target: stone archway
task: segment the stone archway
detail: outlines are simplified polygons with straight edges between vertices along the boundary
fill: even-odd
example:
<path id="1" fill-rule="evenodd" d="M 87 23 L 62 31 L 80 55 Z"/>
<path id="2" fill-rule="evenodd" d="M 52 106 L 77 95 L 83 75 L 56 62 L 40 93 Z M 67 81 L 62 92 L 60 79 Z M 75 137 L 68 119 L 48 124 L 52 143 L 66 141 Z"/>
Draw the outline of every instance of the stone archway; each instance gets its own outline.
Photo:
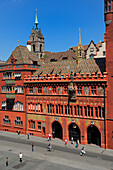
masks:
<path id="1" fill-rule="evenodd" d="M 61 124 L 57 121 L 54 121 L 52 124 L 52 132 L 53 138 L 57 138 L 62 139 L 62 128 Z"/>
<path id="2" fill-rule="evenodd" d="M 88 144 L 92 144 L 91 143 L 96 145 L 101 146 L 101 136 L 100 132 L 96 126 L 92 125 L 90 125 L 87 129 L 87 138 Z"/>
<path id="3" fill-rule="evenodd" d="M 75 141 L 79 140 L 80 143 L 80 130 L 78 126 L 74 123 L 71 123 L 69 126 L 69 139 L 70 141 L 72 136 L 74 141 Z"/>

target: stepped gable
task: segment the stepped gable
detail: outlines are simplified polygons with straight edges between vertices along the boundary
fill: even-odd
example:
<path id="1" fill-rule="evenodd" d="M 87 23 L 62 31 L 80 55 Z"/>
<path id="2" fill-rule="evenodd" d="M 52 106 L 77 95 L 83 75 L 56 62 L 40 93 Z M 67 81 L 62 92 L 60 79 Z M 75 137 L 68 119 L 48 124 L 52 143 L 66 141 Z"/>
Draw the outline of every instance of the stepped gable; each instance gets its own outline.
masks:
<path id="1" fill-rule="evenodd" d="M 44 62 L 60 61 L 65 60 L 71 60 L 76 59 L 76 53 L 73 51 L 67 50 L 69 51 L 63 52 L 55 52 L 57 53 L 49 52 L 45 52 L 45 56 L 46 56 L 44 60 Z"/>
<path id="2" fill-rule="evenodd" d="M 37 61 L 40 66 L 41 62 L 37 55 L 37 54 L 34 53 L 29 51 L 27 48 L 28 47 L 23 46 L 19 46 L 21 45 L 17 46 L 15 50 L 14 49 L 13 54 L 16 60 L 16 64 L 33 64 L 33 61 Z M 11 64 L 11 63 L 10 59 L 12 55 L 11 55 L 6 62 L 6 64 Z"/>
<path id="3" fill-rule="evenodd" d="M 81 60 L 77 65 L 77 61 L 75 60 L 65 60 L 54 62 L 49 62 L 41 65 L 39 69 L 34 73 L 34 75 L 38 75 L 42 74 L 40 75 L 49 74 L 67 74 L 69 73 L 70 75 L 71 71 L 74 73 L 83 73 L 85 74 L 89 72 L 89 73 L 93 73 L 96 72 L 94 73 L 100 72 L 100 70 L 94 59 L 81 59 Z"/>

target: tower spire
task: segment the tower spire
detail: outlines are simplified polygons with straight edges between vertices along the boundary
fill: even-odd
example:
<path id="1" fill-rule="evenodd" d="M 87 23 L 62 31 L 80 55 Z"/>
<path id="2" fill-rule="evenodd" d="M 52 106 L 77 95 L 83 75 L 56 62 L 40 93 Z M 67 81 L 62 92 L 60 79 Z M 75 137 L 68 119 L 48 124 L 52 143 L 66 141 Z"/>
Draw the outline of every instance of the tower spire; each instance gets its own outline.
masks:
<path id="1" fill-rule="evenodd" d="M 77 60 L 81 61 L 79 59 L 85 58 L 84 57 L 84 50 L 82 46 L 81 39 L 81 31 L 79 27 L 79 40 L 77 50 Z"/>
<path id="2" fill-rule="evenodd" d="M 81 40 L 81 31 L 79 27 L 79 41 L 78 45 L 81 46 L 82 45 Z"/>
<path id="3" fill-rule="evenodd" d="M 35 28 L 38 32 L 38 24 L 37 13 L 37 9 L 34 11 L 36 11 L 35 24 Z"/>

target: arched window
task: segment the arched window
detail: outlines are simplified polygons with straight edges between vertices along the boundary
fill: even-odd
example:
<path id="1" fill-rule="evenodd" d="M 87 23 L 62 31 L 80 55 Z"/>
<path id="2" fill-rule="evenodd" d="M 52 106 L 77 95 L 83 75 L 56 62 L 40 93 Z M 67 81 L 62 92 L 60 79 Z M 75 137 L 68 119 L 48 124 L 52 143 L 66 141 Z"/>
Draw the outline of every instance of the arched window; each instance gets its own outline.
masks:
<path id="1" fill-rule="evenodd" d="M 92 54 L 91 53 L 90 58 L 94 58 L 94 54 Z"/>
<path id="2" fill-rule="evenodd" d="M 108 3 L 108 10 L 110 13 L 111 9 L 111 0 L 109 0 Z"/>
<path id="3" fill-rule="evenodd" d="M 29 122 L 29 128 L 35 129 L 35 121 L 31 120 Z"/>
<path id="4" fill-rule="evenodd" d="M 33 44 L 33 50 L 35 53 L 35 44 Z"/>
<path id="5" fill-rule="evenodd" d="M 40 52 L 42 52 L 42 44 L 40 44 Z"/>
<path id="6" fill-rule="evenodd" d="M 23 103 L 17 101 L 14 105 L 14 110 L 17 110 L 20 111 L 18 110 L 23 111 Z"/>

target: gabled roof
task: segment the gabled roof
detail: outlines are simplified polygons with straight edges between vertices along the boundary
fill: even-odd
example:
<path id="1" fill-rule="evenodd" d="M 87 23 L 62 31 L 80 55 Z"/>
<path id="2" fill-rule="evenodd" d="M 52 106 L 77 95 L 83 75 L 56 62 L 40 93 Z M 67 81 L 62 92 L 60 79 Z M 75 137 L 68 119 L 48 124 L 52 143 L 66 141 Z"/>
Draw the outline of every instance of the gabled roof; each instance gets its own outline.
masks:
<path id="1" fill-rule="evenodd" d="M 96 72 L 100 72 L 100 70 L 94 59 L 81 59 L 79 63 L 77 64 L 76 60 L 65 60 L 54 62 L 49 62 L 41 65 L 38 70 L 34 73 L 34 75 L 38 75 L 42 74 L 40 75 L 49 74 L 67 74 L 69 73 L 70 75 L 71 71 L 74 73 L 83 73 L 85 74 L 89 72 L 90 73 Z"/>
<path id="2" fill-rule="evenodd" d="M 92 43 L 98 51 L 98 48 L 100 44 L 99 42 L 98 45 L 95 44 L 93 40 L 92 39 L 86 50 L 85 50 L 86 52 Z"/>
<path id="3" fill-rule="evenodd" d="M 41 62 L 36 53 L 32 52 L 31 52 L 26 48 L 28 47 L 23 46 L 19 46 L 21 45 L 17 46 L 13 52 L 13 54 L 16 60 L 16 64 L 33 64 L 33 61 L 37 61 L 39 65 L 40 63 Z M 10 60 L 12 55 L 11 55 L 6 62 L 6 64 L 11 64 L 11 61 Z"/>

